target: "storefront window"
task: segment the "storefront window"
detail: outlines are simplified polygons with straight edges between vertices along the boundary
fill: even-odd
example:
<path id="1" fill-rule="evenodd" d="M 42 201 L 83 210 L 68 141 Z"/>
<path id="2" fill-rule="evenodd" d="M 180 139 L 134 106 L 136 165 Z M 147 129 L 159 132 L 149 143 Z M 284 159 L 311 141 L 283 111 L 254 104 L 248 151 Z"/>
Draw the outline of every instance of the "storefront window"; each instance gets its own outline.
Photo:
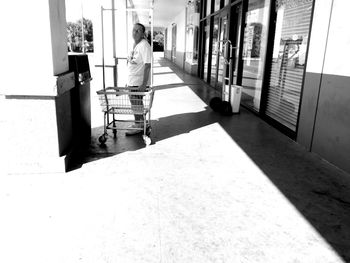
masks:
<path id="1" fill-rule="evenodd" d="M 225 71 L 227 67 L 225 63 L 225 59 L 228 57 L 225 51 L 226 50 L 227 50 L 226 46 L 224 46 L 224 41 L 228 39 L 228 30 L 227 32 L 228 26 L 228 15 L 227 15 L 220 17 L 220 23 L 219 40 L 221 42 L 217 45 L 219 45 L 220 54 L 219 54 L 217 78 L 216 88 L 220 90 L 221 89 L 222 89 L 224 78 Z"/>
<path id="2" fill-rule="evenodd" d="M 239 58 L 240 43 L 240 39 L 241 35 L 240 33 L 242 16 L 242 5 L 237 5 L 231 8 L 231 24 L 231 25 L 235 25 L 235 26 L 232 31 L 236 33 L 232 43 L 234 47 L 236 47 L 233 51 L 234 62 L 232 77 L 233 75 L 232 83 L 236 84 L 237 83 L 238 71 L 239 60 L 236 58 Z"/>
<path id="3" fill-rule="evenodd" d="M 194 12 L 199 14 L 200 12 L 201 4 L 201 0 L 195 0 L 193 4 L 194 4 Z"/>
<path id="4" fill-rule="evenodd" d="M 207 0 L 207 6 L 206 11 L 206 15 L 209 15 L 211 12 L 211 1 L 213 0 Z"/>
<path id="5" fill-rule="evenodd" d="M 199 28 L 200 27 L 196 26 L 194 28 L 194 39 L 193 56 L 193 61 L 194 63 L 198 63 L 198 59 L 199 47 Z"/>
<path id="6" fill-rule="evenodd" d="M 204 31 L 204 46 L 205 44 L 204 51 L 205 49 L 204 58 L 203 76 L 203 79 L 206 81 L 208 81 L 208 72 L 209 54 L 209 47 L 210 33 L 209 28 L 210 30 L 208 19 L 205 24 Z"/>
<path id="7" fill-rule="evenodd" d="M 219 10 L 220 8 L 220 0 L 215 0 L 214 11 L 214 12 Z"/>
<path id="8" fill-rule="evenodd" d="M 270 0 L 249 0 L 248 10 L 246 14 L 246 24 L 244 33 L 243 56 L 243 73 L 242 84 L 243 88 L 242 93 L 242 103 L 251 108 L 259 112 L 262 85 L 265 63 L 266 57 L 267 41 L 268 25 L 270 10 Z"/>
<path id="9" fill-rule="evenodd" d="M 213 29 L 212 42 L 212 47 L 211 66 L 211 74 L 210 83 L 214 88 L 216 84 L 216 70 L 218 65 L 217 64 L 217 57 L 219 45 L 219 38 L 218 40 L 219 34 L 219 17 L 218 15 L 214 17 Z"/>
<path id="10" fill-rule="evenodd" d="M 191 63 L 189 64 L 194 64 L 198 62 L 198 40 L 199 18 L 199 8 L 200 2 L 201 1 L 198 0 L 191 2 L 188 3 L 187 8 L 186 34 L 186 62 Z"/>
<path id="11" fill-rule="evenodd" d="M 309 29 L 311 20 L 312 6 L 312 0 L 280 0 L 276 2 L 277 15 L 273 54 L 268 90 L 266 110 L 266 114 L 290 129 L 296 132 L 296 127 L 298 115 L 302 84 L 304 74 L 307 46 L 309 35 Z"/>
<path id="12" fill-rule="evenodd" d="M 186 47 L 186 61 L 189 63 L 197 63 L 198 61 L 198 36 L 199 30 L 198 26 L 188 26 L 186 34 L 187 34 Z"/>

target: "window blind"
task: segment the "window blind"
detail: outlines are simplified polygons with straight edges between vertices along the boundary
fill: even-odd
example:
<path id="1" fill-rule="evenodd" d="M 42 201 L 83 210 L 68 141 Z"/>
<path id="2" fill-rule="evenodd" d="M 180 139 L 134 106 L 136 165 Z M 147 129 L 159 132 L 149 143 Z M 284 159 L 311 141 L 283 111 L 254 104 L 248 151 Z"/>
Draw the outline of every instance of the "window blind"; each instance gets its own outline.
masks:
<path id="1" fill-rule="evenodd" d="M 302 84 L 304 75 L 305 59 L 309 34 L 309 30 L 311 19 L 312 1 L 301 1 L 293 0 L 281 5 L 278 9 L 277 14 L 276 31 L 274 43 L 274 51 L 271 68 L 267 97 L 265 114 L 269 116 L 293 131 L 296 131 L 296 127 L 301 94 Z"/>

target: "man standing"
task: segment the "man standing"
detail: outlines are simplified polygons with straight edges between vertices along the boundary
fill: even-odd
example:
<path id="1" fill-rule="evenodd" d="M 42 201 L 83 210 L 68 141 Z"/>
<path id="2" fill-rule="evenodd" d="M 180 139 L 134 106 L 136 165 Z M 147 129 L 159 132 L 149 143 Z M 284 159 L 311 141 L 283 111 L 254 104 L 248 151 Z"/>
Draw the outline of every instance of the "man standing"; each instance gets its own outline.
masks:
<path id="1" fill-rule="evenodd" d="M 136 23 L 133 28 L 132 36 L 134 40 L 133 50 L 127 59 L 129 76 L 128 77 L 128 86 L 131 87 L 137 88 L 137 91 L 144 92 L 150 85 L 151 63 L 152 56 L 151 53 L 151 48 L 149 44 L 145 38 L 145 26 L 139 23 Z M 143 115 L 135 115 L 135 124 L 131 126 L 131 129 L 126 132 L 126 135 L 132 135 L 136 134 L 141 133 L 144 124 L 144 120 Z M 130 95 L 130 99 L 132 106 L 136 106 L 140 107 L 143 106 L 142 100 L 143 96 L 141 95 Z"/>

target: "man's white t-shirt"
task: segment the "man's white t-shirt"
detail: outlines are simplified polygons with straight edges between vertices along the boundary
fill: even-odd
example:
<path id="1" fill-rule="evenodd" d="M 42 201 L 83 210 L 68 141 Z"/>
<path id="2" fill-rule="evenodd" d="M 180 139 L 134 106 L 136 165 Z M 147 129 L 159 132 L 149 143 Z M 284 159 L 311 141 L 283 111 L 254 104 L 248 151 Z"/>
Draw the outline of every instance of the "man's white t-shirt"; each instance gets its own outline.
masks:
<path id="1" fill-rule="evenodd" d="M 128 63 L 128 72 L 129 70 L 128 85 L 131 86 L 139 86 L 141 85 L 143 81 L 143 77 L 144 73 L 145 63 L 151 63 L 151 48 L 147 40 L 143 39 L 134 47 L 134 48 L 130 55 L 130 59 Z M 147 86 L 151 85 L 150 84 L 151 76 L 151 71 L 148 79 Z"/>

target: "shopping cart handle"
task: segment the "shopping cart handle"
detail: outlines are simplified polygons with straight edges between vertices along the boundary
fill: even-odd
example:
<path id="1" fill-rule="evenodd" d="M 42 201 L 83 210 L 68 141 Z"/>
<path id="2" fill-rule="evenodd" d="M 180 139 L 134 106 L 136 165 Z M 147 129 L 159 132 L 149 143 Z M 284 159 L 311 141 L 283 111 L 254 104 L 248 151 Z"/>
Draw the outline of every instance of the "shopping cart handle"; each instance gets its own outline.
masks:
<path id="1" fill-rule="evenodd" d="M 113 86 L 111 87 L 107 87 L 106 90 L 113 90 L 120 91 L 124 90 L 122 91 L 127 91 L 138 90 L 138 87 L 130 87 L 126 86 L 122 87 L 117 87 Z"/>
<path id="2" fill-rule="evenodd" d="M 123 87 L 107 87 L 106 90 L 110 90 L 123 91 L 139 91 L 139 87 L 134 87 L 127 86 Z M 152 88 L 150 87 L 145 90 L 147 91 L 152 90 Z"/>
<path id="3" fill-rule="evenodd" d="M 137 89 L 133 88 L 133 89 L 122 87 L 108 87 L 104 90 L 100 90 L 95 93 L 100 94 L 105 94 L 126 95 L 146 95 L 150 94 L 154 92 L 155 91 L 151 88 L 145 91 L 137 91 Z"/>

